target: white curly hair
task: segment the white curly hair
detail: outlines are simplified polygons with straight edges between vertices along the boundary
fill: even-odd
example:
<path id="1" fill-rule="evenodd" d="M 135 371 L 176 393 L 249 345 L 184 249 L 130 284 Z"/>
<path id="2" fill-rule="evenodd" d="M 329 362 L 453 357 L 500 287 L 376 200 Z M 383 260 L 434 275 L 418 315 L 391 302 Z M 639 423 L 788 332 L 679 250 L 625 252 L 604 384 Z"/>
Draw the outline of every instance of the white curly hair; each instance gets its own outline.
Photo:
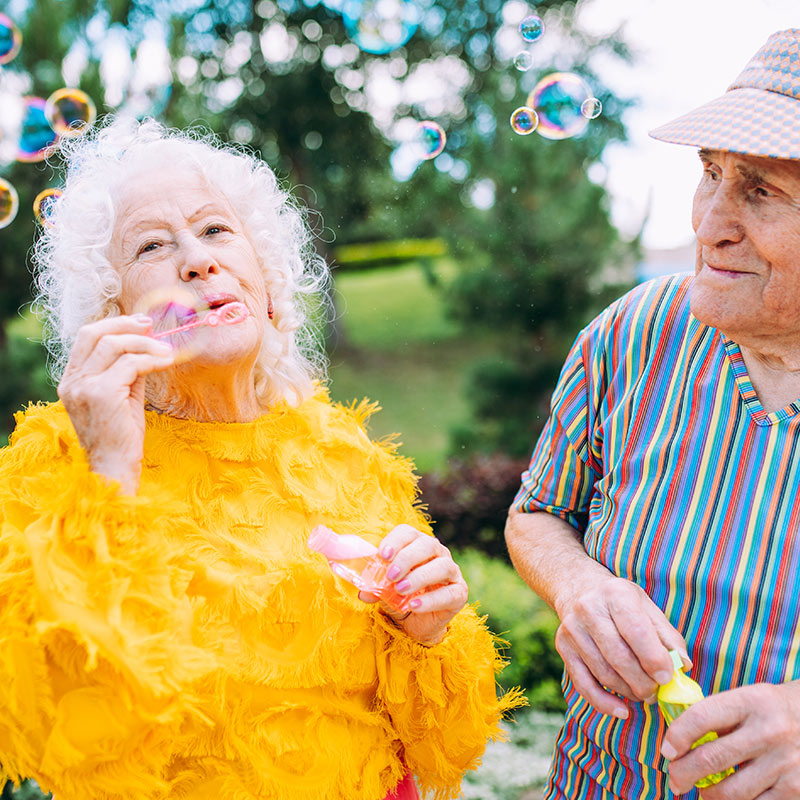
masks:
<path id="1" fill-rule="evenodd" d="M 255 249 L 273 304 L 276 336 L 265 337 L 255 370 L 255 389 L 259 400 L 267 406 L 282 400 L 296 406 L 315 392 L 314 381 L 324 381 L 326 364 L 322 340 L 329 300 L 330 273 L 323 259 L 315 253 L 305 211 L 279 183 L 271 169 L 259 158 L 225 144 L 208 132 L 171 130 L 158 122 L 107 118 L 103 125 L 81 137 L 62 139 L 60 150 L 67 167 L 64 190 L 32 252 L 36 292 L 34 307 L 44 320 L 51 376 L 59 381 L 79 329 L 89 322 L 121 314 L 117 301 L 121 288 L 120 277 L 107 255 L 116 222 L 115 200 L 130 175 L 166 163 L 195 169 L 226 196 Z"/>

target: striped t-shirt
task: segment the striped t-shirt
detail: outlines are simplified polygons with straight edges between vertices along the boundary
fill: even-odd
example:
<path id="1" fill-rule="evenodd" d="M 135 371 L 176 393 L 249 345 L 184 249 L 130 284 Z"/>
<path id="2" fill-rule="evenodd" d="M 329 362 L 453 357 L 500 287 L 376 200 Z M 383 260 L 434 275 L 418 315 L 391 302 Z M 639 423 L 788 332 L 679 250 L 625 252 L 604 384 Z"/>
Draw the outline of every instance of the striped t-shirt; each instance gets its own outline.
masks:
<path id="1" fill-rule="evenodd" d="M 617 301 L 580 333 L 568 357 L 553 397 L 551 412 L 513 506 L 522 511 L 542 510 L 559 516 L 578 529 L 587 553 L 615 574 L 639 584 L 686 639 L 693 662 L 691 673 L 707 694 L 756 682 L 777 683 L 800 678 L 798 617 L 800 613 L 800 401 L 766 414 L 750 381 L 739 347 L 715 329 L 698 321 L 689 313 L 690 276 L 680 275 L 644 283 Z M 546 798 L 671 798 L 659 746 L 665 727 L 656 706 L 629 702 L 630 717 L 623 721 L 594 711 L 565 678 L 566 720 L 557 740 Z"/>

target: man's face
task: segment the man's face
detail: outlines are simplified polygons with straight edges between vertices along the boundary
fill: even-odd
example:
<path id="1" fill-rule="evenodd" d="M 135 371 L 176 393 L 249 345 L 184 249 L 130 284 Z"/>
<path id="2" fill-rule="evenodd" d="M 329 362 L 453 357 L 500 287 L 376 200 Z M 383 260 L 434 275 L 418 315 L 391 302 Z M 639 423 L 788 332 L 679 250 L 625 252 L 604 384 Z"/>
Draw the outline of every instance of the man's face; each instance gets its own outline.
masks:
<path id="1" fill-rule="evenodd" d="M 694 197 L 692 221 L 697 240 L 696 274 L 691 293 L 691 311 L 700 321 L 717 328 L 738 343 L 756 347 L 760 343 L 796 341 L 800 347 L 800 162 L 747 156 L 721 151 L 700 150 L 703 174 Z"/>

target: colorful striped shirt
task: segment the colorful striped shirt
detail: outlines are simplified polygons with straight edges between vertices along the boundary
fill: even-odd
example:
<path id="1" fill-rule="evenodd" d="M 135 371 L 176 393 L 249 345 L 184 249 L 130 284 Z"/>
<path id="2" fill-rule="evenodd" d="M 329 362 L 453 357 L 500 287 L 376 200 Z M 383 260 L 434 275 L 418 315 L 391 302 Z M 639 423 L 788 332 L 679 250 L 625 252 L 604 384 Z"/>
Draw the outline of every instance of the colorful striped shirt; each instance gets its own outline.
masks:
<path id="1" fill-rule="evenodd" d="M 580 333 L 568 357 L 553 397 L 550 415 L 513 506 L 522 511 L 546 511 L 567 520 L 580 534 L 588 554 L 615 574 L 639 584 L 686 639 L 693 664 L 691 673 L 707 694 L 757 682 L 778 683 L 800 678 L 799 644 L 800 587 L 800 401 L 771 414 L 762 409 L 737 344 L 692 316 L 688 305 L 692 276 L 680 275 L 644 283 L 613 304 Z M 557 739 L 546 798 L 635 798 L 645 800 L 671 798 L 659 744 L 666 729 L 656 706 L 630 702 L 630 718 L 621 721 L 593 710 L 565 677 L 566 721 Z"/>

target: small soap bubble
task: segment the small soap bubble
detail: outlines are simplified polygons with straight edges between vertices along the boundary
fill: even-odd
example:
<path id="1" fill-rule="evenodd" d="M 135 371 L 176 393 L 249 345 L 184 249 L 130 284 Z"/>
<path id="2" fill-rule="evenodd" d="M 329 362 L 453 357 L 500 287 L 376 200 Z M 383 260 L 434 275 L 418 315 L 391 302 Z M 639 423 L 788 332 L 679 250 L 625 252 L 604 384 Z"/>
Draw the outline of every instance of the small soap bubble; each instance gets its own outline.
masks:
<path id="1" fill-rule="evenodd" d="M 516 69 L 520 71 L 527 71 L 533 66 L 533 58 L 529 51 L 519 51 L 514 57 L 513 62 Z"/>
<path id="2" fill-rule="evenodd" d="M 573 73 L 556 72 L 546 76 L 540 80 L 528 97 L 526 105 L 537 112 L 539 119 L 537 132 L 545 138 L 557 140 L 569 138 L 581 133 L 588 124 L 588 119 L 582 113 L 583 102 L 592 97 L 589 87 L 581 77 Z"/>
<path id="3" fill-rule="evenodd" d="M 22 35 L 20 30 L 14 22 L 6 15 L 0 12 L 0 65 L 8 64 L 14 59 L 19 52 L 22 42 Z"/>
<path id="4" fill-rule="evenodd" d="M 588 119 L 596 119 L 602 112 L 602 103 L 598 98 L 590 97 L 583 101 L 581 108 L 582 115 Z"/>
<path id="5" fill-rule="evenodd" d="M 418 124 L 412 142 L 415 153 L 420 159 L 427 160 L 433 159 L 442 153 L 445 147 L 446 141 L 446 134 L 442 127 L 437 123 L 433 121 L 423 121 Z"/>
<path id="6" fill-rule="evenodd" d="M 533 132 L 537 127 L 539 122 L 537 113 L 530 108 L 522 106 L 516 109 L 512 114 L 510 118 L 510 124 L 515 133 L 522 135 L 527 135 Z"/>
<path id="7" fill-rule="evenodd" d="M 23 108 L 21 130 L 16 159 L 21 162 L 31 163 L 44 160 L 57 140 L 57 135 L 48 122 L 45 115 L 45 109 L 46 101 L 39 97 L 22 97 Z"/>
<path id="8" fill-rule="evenodd" d="M 202 349 L 209 336 L 212 329 L 202 324 L 163 336 L 158 335 L 195 323 L 207 309 L 203 302 L 191 292 L 180 287 L 155 289 L 144 296 L 137 302 L 133 310 L 134 313 L 144 313 L 152 319 L 152 333 L 162 342 L 169 344 L 173 349 L 176 364 L 188 361 Z"/>
<path id="9" fill-rule="evenodd" d="M 0 229 L 6 227 L 11 224 L 17 215 L 19 208 L 19 200 L 17 192 L 13 185 L 5 179 L 0 178 Z"/>
<path id="10" fill-rule="evenodd" d="M 97 114 L 95 105 L 89 95 L 77 88 L 61 88 L 49 96 L 45 105 L 45 116 L 52 129 L 59 135 L 68 137 L 81 135 L 95 122 Z"/>
<path id="11" fill-rule="evenodd" d="M 525 41 L 530 43 L 538 41 L 543 35 L 545 30 L 544 22 L 540 16 L 534 14 L 526 16 L 520 23 L 519 28 L 521 36 Z"/>
<path id="12" fill-rule="evenodd" d="M 342 16 L 346 32 L 355 44 L 363 51 L 376 54 L 386 54 L 406 44 L 418 28 L 420 21 L 420 9 L 414 0 L 345 0 L 342 9 Z"/>
<path id="13" fill-rule="evenodd" d="M 52 224 L 51 216 L 58 200 L 63 194 L 62 190 L 57 188 L 47 188 L 36 195 L 33 204 L 33 213 L 38 223 L 43 226 Z"/>

